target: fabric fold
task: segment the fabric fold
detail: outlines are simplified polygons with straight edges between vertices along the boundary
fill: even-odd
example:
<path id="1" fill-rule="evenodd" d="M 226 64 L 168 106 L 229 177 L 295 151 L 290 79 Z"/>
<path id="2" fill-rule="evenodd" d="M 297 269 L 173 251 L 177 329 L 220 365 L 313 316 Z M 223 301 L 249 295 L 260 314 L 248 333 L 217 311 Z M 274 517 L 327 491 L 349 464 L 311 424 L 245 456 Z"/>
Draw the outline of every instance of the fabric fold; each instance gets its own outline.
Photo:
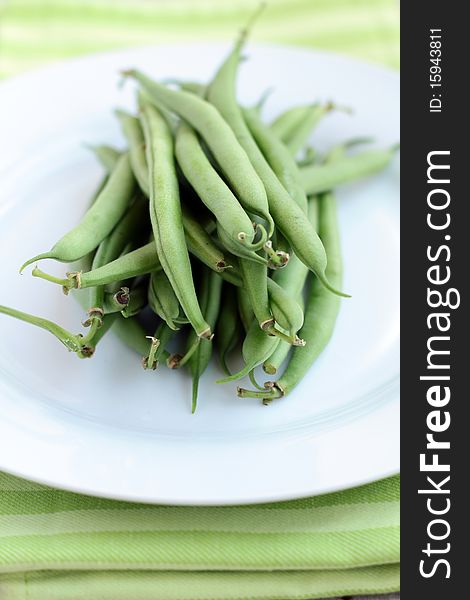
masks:
<path id="1" fill-rule="evenodd" d="M 0 599 L 5 600 L 70 600 L 82 598 L 149 600 L 291 600 L 341 595 L 383 593 L 397 590 L 399 586 L 399 476 L 393 477 L 356 488 L 315 497 L 269 504 L 218 507 L 156 506 L 102 499 L 54 489 L 0 473 Z"/>

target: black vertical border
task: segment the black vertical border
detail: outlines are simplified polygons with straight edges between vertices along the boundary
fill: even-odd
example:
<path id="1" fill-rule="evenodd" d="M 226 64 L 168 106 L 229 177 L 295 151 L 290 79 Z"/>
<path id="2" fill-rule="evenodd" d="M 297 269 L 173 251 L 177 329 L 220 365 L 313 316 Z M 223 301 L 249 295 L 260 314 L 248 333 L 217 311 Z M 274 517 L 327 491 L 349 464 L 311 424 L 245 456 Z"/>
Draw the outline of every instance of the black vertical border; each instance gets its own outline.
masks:
<path id="1" fill-rule="evenodd" d="M 451 600 L 462 597 L 468 585 L 465 543 L 470 528 L 468 515 L 464 517 L 464 510 L 468 510 L 468 468 L 470 432 L 465 409 L 470 400 L 463 375 L 470 371 L 470 353 L 467 339 L 470 335 L 469 319 L 466 311 L 470 274 L 470 190 L 465 178 L 470 174 L 469 123 L 468 74 L 470 70 L 466 48 L 470 35 L 470 30 L 464 14 L 465 3 L 428 0 L 424 2 L 402 2 L 401 7 L 401 211 L 402 343 L 401 347 L 402 377 L 401 399 L 402 413 L 401 495 L 402 517 L 401 540 L 402 600 Z M 427 488 L 426 475 L 419 470 L 419 455 L 426 450 L 426 415 L 431 409 L 426 401 L 427 384 L 418 379 L 426 369 L 428 329 L 425 319 L 431 310 L 427 304 L 427 245 L 440 245 L 444 233 L 431 231 L 426 224 L 428 184 L 426 176 L 428 151 L 450 150 L 450 184 L 447 188 L 451 194 L 450 249 L 451 286 L 461 291 L 461 306 L 455 310 L 449 310 L 452 320 L 450 349 L 451 400 L 447 408 L 451 414 L 451 426 L 441 437 L 451 441 L 451 449 L 441 456 L 450 460 L 450 511 L 445 516 L 451 527 L 449 538 L 442 542 L 434 542 L 427 537 L 427 525 L 434 517 L 427 512 L 425 495 L 418 494 L 418 489 Z M 442 113 L 429 113 L 429 101 L 433 92 L 429 86 L 430 48 L 430 28 L 442 28 L 442 103 Z M 420 575 L 419 568 L 428 540 L 436 549 L 450 542 L 450 551 L 434 558 L 446 558 L 450 564 L 450 578 L 445 578 L 446 570 L 441 564 L 434 576 L 426 579 Z M 437 473 L 436 481 L 446 475 Z"/>

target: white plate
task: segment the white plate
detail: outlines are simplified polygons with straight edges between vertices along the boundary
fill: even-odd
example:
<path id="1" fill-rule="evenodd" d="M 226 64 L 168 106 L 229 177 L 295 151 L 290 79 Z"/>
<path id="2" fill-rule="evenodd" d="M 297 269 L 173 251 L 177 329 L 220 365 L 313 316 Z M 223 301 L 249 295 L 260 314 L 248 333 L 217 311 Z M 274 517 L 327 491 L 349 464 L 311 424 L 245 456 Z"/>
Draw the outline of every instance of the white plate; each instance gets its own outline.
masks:
<path id="1" fill-rule="evenodd" d="M 259 502 L 298 497 L 349 487 L 399 471 L 398 384 L 399 362 L 399 235 L 398 161 L 374 179 L 341 188 L 338 193 L 345 266 L 344 287 L 353 297 L 344 301 L 332 342 L 292 395 L 265 408 L 255 400 L 236 398 L 235 385 L 217 386 L 218 366 L 213 364 L 202 381 L 197 415 L 190 415 L 190 378 L 182 372 L 142 372 L 138 358 L 111 335 L 104 339 L 93 360 L 78 360 L 45 332 L 0 314 L 0 469 L 55 486 L 101 496 L 151 502 L 182 504 L 221 504 Z M 213 44 L 190 44 L 126 50 L 69 61 L 7 81 L 0 88 L 0 191 L 0 302 L 53 319 L 76 331 L 83 316 L 73 299 L 64 297 L 59 287 L 18 272 L 18 266 L 30 256 L 49 248 L 80 216 L 102 172 L 84 144 L 121 143 L 122 138 L 112 112 L 114 106 L 134 107 L 133 84 L 118 88 L 118 70 L 134 65 L 158 78 L 175 77 L 208 80 L 228 46 Z M 313 137 L 320 149 L 354 136 L 373 136 L 381 147 L 397 142 L 399 127 L 399 81 L 396 73 L 331 54 L 274 46 L 249 46 L 250 60 L 243 64 L 240 80 L 240 96 L 246 103 L 255 102 L 267 87 L 275 87 L 265 110 L 268 117 L 289 106 L 317 98 L 355 107 L 353 116 L 335 112 L 321 123 Z M 48 260 L 44 265 L 52 273 L 63 274 L 65 266 Z"/>

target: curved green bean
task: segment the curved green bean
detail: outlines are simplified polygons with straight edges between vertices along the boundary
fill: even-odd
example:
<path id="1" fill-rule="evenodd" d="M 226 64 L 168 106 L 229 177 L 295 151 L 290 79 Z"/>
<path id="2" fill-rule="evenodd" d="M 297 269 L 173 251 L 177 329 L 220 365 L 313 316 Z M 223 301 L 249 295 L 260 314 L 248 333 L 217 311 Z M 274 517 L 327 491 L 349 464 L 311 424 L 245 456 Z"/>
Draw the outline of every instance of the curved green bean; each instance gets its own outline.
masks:
<path id="1" fill-rule="evenodd" d="M 130 166 L 128 155 L 124 154 L 120 157 L 105 186 L 95 201 L 85 214 L 80 223 L 57 242 L 50 251 L 36 256 L 26 261 L 20 268 L 20 273 L 29 265 L 37 261 L 50 258 L 63 262 L 73 262 L 83 257 L 98 247 L 119 221 L 128 207 L 135 188 L 135 181 Z"/>
<path id="2" fill-rule="evenodd" d="M 241 244 L 250 247 L 254 239 L 255 231 L 251 220 L 233 193 L 211 164 L 202 148 L 196 132 L 188 123 L 181 121 L 176 132 L 175 147 L 176 158 L 185 176 L 203 202 L 215 216 L 218 222 L 236 245 Z"/>
<path id="3" fill-rule="evenodd" d="M 250 374 L 256 367 L 264 362 L 273 352 L 281 340 L 277 337 L 266 335 L 259 327 L 257 321 L 253 320 L 247 332 L 242 348 L 242 353 L 245 365 L 241 370 L 234 374 L 216 381 L 217 384 L 232 382 Z"/>

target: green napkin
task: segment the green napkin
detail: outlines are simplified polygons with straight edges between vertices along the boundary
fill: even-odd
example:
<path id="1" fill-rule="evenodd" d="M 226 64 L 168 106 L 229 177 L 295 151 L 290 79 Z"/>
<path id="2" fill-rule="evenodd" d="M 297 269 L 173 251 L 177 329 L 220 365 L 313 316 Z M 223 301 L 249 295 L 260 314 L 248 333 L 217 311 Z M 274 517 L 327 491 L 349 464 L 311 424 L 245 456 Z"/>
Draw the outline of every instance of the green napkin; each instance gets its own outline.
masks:
<path id="1" fill-rule="evenodd" d="M 349 594 L 390 592 L 398 590 L 399 556 L 399 477 L 394 477 L 343 492 L 279 503 L 231 507 L 192 507 L 154 506 L 95 498 L 49 488 L 0 473 L 0 600 L 160 600 L 296 600 Z"/>

